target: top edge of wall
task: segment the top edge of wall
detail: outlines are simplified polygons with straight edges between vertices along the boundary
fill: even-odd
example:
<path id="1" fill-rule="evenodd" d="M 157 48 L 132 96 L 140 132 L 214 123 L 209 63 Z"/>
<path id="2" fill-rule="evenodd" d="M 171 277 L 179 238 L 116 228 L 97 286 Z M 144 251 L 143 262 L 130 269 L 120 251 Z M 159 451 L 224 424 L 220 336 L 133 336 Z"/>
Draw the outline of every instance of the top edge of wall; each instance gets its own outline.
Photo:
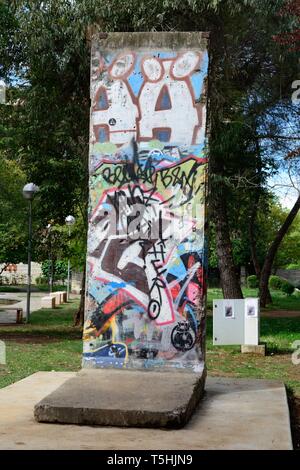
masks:
<path id="1" fill-rule="evenodd" d="M 119 49 L 131 47 L 138 48 L 146 47 L 149 48 L 156 48 L 160 47 L 170 49 L 187 48 L 207 49 L 209 38 L 209 32 L 129 32 L 114 32 L 110 33 L 102 32 L 96 27 L 90 27 L 88 33 L 87 38 L 94 43 L 99 43 L 102 47 L 114 49 Z"/>

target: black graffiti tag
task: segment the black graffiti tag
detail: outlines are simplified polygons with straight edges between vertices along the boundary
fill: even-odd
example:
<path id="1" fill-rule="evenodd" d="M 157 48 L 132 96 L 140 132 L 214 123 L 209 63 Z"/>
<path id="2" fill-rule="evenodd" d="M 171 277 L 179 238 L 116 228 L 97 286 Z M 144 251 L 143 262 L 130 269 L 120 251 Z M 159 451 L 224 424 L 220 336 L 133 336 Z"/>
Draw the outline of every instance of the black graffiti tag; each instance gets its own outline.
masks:
<path id="1" fill-rule="evenodd" d="M 171 341 L 174 348 L 178 350 L 183 352 L 191 350 L 195 344 L 196 340 L 196 334 L 194 330 L 191 326 L 189 322 L 185 321 L 177 322 L 177 325 L 173 329 L 171 335 Z"/>

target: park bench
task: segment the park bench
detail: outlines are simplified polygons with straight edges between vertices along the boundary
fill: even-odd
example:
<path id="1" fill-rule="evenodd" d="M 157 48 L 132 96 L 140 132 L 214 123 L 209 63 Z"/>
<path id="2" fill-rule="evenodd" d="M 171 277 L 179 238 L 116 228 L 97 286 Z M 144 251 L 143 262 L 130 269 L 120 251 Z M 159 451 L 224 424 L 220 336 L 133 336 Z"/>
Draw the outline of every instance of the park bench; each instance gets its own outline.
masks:
<path id="1" fill-rule="evenodd" d="M 55 293 L 60 294 L 60 299 L 61 303 L 67 303 L 67 292 L 65 291 L 58 291 Z"/>
<path id="2" fill-rule="evenodd" d="M 67 301 L 67 293 L 64 291 L 57 291 L 52 293 L 51 293 L 46 296 L 42 297 L 41 302 L 42 309 L 43 308 L 54 308 L 62 303 L 66 303 Z"/>
<path id="3" fill-rule="evenodd" d="M 53 296 L 47 295 L 49 296 L 46 296 L 42 297 L 41 302 L 41 308 L 49 308 L 51 309 L 56 307 L 56 298 Z"/>
<path id="4" fill-rule="evenodd" d="M 23 320 L 23 309 L 19 307 L 8 306 L 2 305 L 4 306 L 0 306 L 0 314 L 2 310 L 3 311 L 8 312 L 12 311 L 16 311 L 16 322 L 17 324 L 21 324 Z"/>

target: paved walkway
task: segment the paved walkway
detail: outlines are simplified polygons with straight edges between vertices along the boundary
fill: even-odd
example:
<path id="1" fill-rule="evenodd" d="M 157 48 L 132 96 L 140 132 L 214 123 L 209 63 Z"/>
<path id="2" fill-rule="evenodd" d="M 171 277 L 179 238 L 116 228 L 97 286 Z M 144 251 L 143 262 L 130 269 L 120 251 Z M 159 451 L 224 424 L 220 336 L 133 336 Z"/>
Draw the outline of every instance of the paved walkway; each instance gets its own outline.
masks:
<path id="1" fill-rule="evenodd" d="M 11 299 L 15 300 L 15 303 L 10 303 L 9 307 L 18 307 L 23 308 L 23 315 L 25 319 L 27 306 L 26 304 L 27 294 L 26 292 L 21 292 L 19 293 L 0 293 L 0 299 L 6 299 L 10 300 Z M 31 292 L 31 303 L 30 301 L 31 308 L 31 313 L 40 309 L 41 309 L 41 298 L 47 295 L 47 292 Z M 6 325 L 9 324 L 16 324 L 16 315 L 14 311 L 9 313 L 4 310 L 0 310 L 0 327 L 2 323 Z M 70 297 L 71 300 L 76 299 L 80 299 L 80 294 L 71 294 Z M 0 305 L 4 306 L 2 302 L 0 302 Z"/>
<path id="2" fill-rule="evenodd" d="M 0 449 L 103 449 L 110 450 L 143 449 L 147 450 L 154 449 L 166 450 L 171 449 L 244 449 L 291 450 L 292 446 L 288 407 L 284 385 L 278 381 L 223 378 L 209 378 L 206 387 L 206 395 L 190 421 L 183 429 L 173 430 L 134 428 L 82 426 L 39 423 L 34 420 L 33 409 L 35 404 L 76 374 L 71 372 L 39 372 L 0 390 Z M 153 399 L 159 400 L 159 391 L 151 392 Z"/>
<path id="3" fill-rule="evenodd" d="M 16 301 L 15 303 L 10 303 L 9 307 L 18 307 L 23 308 L 23 314 L 25 318 L 26 312 L 26 300 L 27 296 L 26 292 L 21 292 L 19 293 L 0 293 L 0 299 L 12 299 Z M 31 295 L 31 312 L 41 309 L 41 298 L 47 294 L 43 292 L 32 292 Z M 16 319 L 15 318 L 15 312 L 5 312 L 5 310 L 0 310 L 0 326 L 2 323 L 9 324 L 14 324 Z M 1 301 L 0 305 L 3 306 L 3 304 Z"/>

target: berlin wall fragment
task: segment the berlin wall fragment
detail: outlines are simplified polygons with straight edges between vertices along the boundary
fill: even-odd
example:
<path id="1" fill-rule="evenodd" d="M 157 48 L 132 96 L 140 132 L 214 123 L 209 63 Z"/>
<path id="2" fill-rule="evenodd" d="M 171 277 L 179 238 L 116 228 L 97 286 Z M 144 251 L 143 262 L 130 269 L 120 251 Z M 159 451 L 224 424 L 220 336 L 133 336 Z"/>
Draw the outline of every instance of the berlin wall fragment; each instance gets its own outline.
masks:
<path id="1" fill-rule="evenodd" d="M 205 201 L 207 172 L 206 99 L 208 60 L 206 33 L 95 33 L 92 40 L 91 77 L 91 97 L 89 207 L 89 224 L 83 367 L 144 368 L 177 368 L 199 372 L 204 369 L 205 311 L 205 275 L 206 261 L 205 238 Z"/>

